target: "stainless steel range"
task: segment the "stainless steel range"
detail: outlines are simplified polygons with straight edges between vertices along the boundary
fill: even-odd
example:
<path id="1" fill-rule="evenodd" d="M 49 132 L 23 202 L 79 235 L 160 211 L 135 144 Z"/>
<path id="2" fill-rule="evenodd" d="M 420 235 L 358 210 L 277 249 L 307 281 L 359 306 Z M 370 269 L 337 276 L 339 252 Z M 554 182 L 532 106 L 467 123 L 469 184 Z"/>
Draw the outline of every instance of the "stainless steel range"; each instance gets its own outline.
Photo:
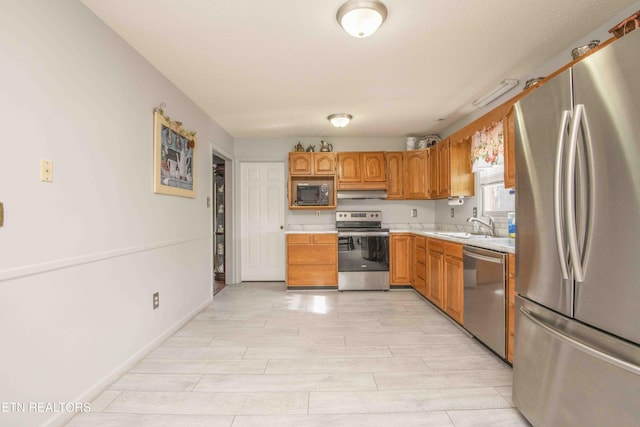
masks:
<path id="1" fill-rule="evenodd" d="M 336 216 L 336 228 L 338 232 L 338 287 L 339 291 L 350 290 L 389 290 L 389 229 L 382 229 L 382 213 L 378 211 L 337 211 Z"/>

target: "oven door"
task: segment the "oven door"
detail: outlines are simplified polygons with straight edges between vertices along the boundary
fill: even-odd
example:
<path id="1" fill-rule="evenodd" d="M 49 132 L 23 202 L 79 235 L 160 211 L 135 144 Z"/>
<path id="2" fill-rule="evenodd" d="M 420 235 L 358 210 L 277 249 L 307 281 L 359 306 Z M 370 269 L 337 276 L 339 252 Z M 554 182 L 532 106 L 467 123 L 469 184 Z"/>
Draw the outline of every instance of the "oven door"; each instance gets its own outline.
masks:
<path id="1" fill-rule="evenodd" d="M 338 262 L 339 290 L 389 290 L 389 232 L 338 232 Z"/>

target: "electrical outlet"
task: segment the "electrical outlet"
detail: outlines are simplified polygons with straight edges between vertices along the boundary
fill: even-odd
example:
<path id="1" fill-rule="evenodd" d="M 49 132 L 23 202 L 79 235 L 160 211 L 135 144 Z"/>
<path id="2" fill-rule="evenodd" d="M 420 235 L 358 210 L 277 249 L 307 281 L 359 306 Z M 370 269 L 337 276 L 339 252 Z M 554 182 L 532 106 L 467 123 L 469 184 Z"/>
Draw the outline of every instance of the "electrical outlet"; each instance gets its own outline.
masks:
<path id="1" fill-rule="evenodd" d="M 41 160 L 40 174 L 40 178 L 41 182 L 52 182 L 53 180 L 53 162 L 50 160 Z"/>
<path id="2" fill-rule="evenodd" d="M 207 197 L 206 200 L 206 207 L 209 208 L 211 207 L 211 197 Z"/>
<path id="3" fill-rule="evenodd" d="M 455 214 L 455 209 L 453 208 L 451 208 L 450 213 L 451 218 L 454 218 Z"/>
<path id="4" fill-rule="evenodd" d="M 153 294 L 153 308 L 154 310 L 158 308 L 159 308 L 159 292 L 157 292 Z"/>
<path id="5" fill-rule="evenodd" d="M 411 214 L 410 212 L 411 217 L 416 218 L 417 216 L 417 209 L 413 208 L 415 209 L 411 209 Z"/>
<path id="6" fill-rule="evenodd" d="M 315 214 L 318 218 L 320 215 L 320 211 L 315 211 Z"/>
<path id="7" fill-rule="evenodd" d="M 472 212 L 472 216 L 475 218 L 477 218 L 477 207 L 474 207 Z"/>

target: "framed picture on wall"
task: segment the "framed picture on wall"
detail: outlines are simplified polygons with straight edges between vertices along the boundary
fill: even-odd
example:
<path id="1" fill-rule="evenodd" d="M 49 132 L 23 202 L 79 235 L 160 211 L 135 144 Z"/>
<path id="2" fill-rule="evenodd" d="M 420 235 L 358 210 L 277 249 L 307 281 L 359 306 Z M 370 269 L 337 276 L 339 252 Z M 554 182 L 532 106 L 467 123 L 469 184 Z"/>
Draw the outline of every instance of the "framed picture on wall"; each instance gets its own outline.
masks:
<path id="1" fill-rule="evenodd" d="M 195 172 L 196 158 L 196 145 L 195 132 L 184 131 L 180 122 L 171 121 L 160 112 L 155 110 L 154 115 L 154 192 L 164 194 L 195 198 L 196 194 L 196 176 Z"/>

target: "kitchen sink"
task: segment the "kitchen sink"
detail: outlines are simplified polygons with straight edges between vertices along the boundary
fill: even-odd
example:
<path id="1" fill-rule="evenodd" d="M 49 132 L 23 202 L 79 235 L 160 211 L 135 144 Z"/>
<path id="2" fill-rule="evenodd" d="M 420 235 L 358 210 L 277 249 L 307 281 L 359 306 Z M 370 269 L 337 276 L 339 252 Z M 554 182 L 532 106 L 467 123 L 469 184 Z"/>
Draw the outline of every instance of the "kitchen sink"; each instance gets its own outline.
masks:
<path id="1" fill-rule="evenodd" d="M 444 236 L 460 238 L 464 239 L 468 239 L 472 237 L 471 233 L 465 232 L 434 232 L 434 234 L 442 235 Z"/>

